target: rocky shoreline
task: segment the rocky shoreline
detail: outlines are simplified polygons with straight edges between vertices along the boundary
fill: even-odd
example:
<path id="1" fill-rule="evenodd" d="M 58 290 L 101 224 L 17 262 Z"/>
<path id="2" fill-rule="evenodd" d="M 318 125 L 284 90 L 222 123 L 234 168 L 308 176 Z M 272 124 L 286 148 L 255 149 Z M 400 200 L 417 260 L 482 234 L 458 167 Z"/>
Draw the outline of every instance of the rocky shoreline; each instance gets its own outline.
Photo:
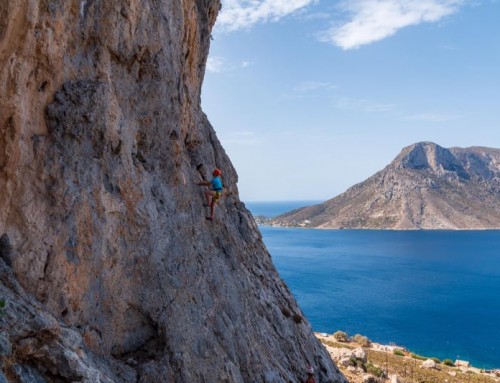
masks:
<path id="1" fill-rule="evenodd" d="M 345 333 L 339 331 L 335 334 L 315 333 L 316 337 L 322 342 L 333 360 L 342 372 L 351 383 L 389 382 L 394 383 L 427 382 L 446 382 L 450 383 L 475 382 L 479 383 L 500 382 L 500 369 L 482 369 L 472 366 L 468 361 L 458 360 L 452 361 L 448 359 L 441 361 L 437 358 L 421 356 L 413 353 L 403 346 L 381 344 L 372 342 L 365 337 L 357 334 L 352 338 L 348 338 Z"/>

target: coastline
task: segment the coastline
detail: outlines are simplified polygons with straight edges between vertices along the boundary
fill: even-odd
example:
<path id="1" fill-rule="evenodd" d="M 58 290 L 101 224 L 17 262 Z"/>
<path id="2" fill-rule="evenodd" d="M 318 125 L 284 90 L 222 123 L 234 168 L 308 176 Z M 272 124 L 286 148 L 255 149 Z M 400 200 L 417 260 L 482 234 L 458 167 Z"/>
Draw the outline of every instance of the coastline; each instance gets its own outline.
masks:
<path id="1" fill-rule="evenodd" d="M 440 231 L 444 232 L 446 231 L 455 232 L 478 231 L 500 231 L 500 227 L 494 228 L 478 228 L 474 227 L 468 228 L 379 228 L 367 227 L 357 228 L 335 227 L 318 227 L 310 226 L 306 223 L 302 224 L 285 224 L 273 222 L 275 218 L 269 218 L 265 216 L 255 216 L 254 219 L 258 226 L 264 226 L 276 228 L 310 229 L 319 230 L 346 230 L 387 231 L 399 231 L 403 232 L 412 231 L 418 232 L 427 231 Z"/>
<path id="2" fill-rule="evenodd" d="M 382 343 L 397 342 L 419 353 L 441 358 L 464 356 L 480 368 L 490 369 L 499 367 L 498 348 L 499 334 L 491 318 L 498 317 L 498 270 L 500 237 L 498 231 L 424 231 L 304 230 L 284 228 L 260 227 L 263 239 L 280 274 L 297 297 L 315 332 L 330 332 L 340 327 L 351 334 L 358 330 Z M 480 302 L 490 302 L 485 307 Z"/>
<path id="3" fill-rule="evenodd" d="M 340 341 L 332 334 L 314 332 L 315 336 L 319 339 L 329 353 L 332 359 L 351 383 L 361 383 L 369 381 L 369 375 L 394 382 L 425 381 L 434 382 L 441 381 L 450 383 L 473 382 L 481 383 L 500 382 L 500 368 L 490 369 L 482 369 L 474 366 L 464 360 L 457 360 L 453 361 L 449 359 L 441 361 L 430 356 L 423 356 L 415 354 L 405 347 L 392 344 L 388 345 L 371 342 L 365 337 L 359 336 L 365 339 L 362 345 L 351 338 Z"/>
<path id="4" fill-rule="evenodd" d="M 362 241 L 357 243 L 365 244 L 367 240 L 380 237 L 381 238 L 394 238 L 389 234 L 394 232 L 395 238 L 403 238 L 401 242 L 407 241 L 409 235 L 416 235 L 418 244 L 425 243 L 429 240 L 434 241 L 435 237 L 443 235 L 445 238 L 449 238 L 454 243 L 463 243 L 463 240 L 457 241 L 460 239 L 464 238 L 466 239 L 463 247 L 456 248 L 456 244 L 452 246 L 457 253 L 450 254 L 454 260 L 456 259 L 454 268 L 469 270 L 469 258 L 465 256 L 455 257 L 458 255 L 464 253 L 463 249 L 471 247 L 469 250 L 473 250 L 473 246 L 469 244 L 472 239 L 496 238 L 496 240 L 490 243 L 498 244 L 498 234 L 500 229 L 496 228 L 446 229 L 441 228 L 437 229 L 386 229 L 372 228 L 352 229 L 316 228 L 304 226 L 273 225 L 266 223 L 277 218 L 271 212 L 257 206 L 255 211 L 268 222 L 261 222 L 257 219 L 257 222 L 260 223 L 261 229 L 264 235 L 268 233 L 269 246 L 273 243 L 277 244 L 276 255 L 274 252 L 273 254 L 279 262 L 277 260 L 279 266 L 281 261 L 283 270 L 289 274 L 295 270 L 290 267 L 290 261 L 295 261 L 295 257 L 293 255 L 307 257 L 308 251 L 317 247 L 317 242 L 310 246 L 312 248 L 310 249 L 304 245 L 309 237 L 306 238 L 306 234 L 308 232 L 307 236 L 312 235 L 316 242 L 316 237 L 317 238 L 330 238 L 330 234 L 326 234 L 331 231 L 331 235 L 335 238 L 337 243 L 343 243 L 343 233 L 344 231 L 350 241 L 355 241 L 359 238 L 357 233 L 362 236 Z M 496 347 L 492 347 L 490 342 L 481 350 L 482 341 L 476 341 L 472 343 L 472 348 L 464 348 L 471 352 L 471 361 L 472 365 L 470 374 L 471 373 L 483 370 L 496 370 L 498 366 L 498 355 L 495 351 Z M 432 347 L 428 350 L 425 345 L 429 343 L 434 338 L 430 338 L 422 342 L 412 342 L 414 336 L 409 334 L 408 336 L 396 337 L 403 344 L 408 344 L 404 341 L 409 340 L 410 347 L 417 347 L 419 351 L 424 355 L 438 356 L 440 358 L 446 358 L 450 355 L 459 358 L 458 355 L 469 355 L 469 353 L 464 351 L 462 346 L 461 350 L 457 350 L 457 344 L 460 349 L 460 342 L 457 337 L 455 344 L 452 340 L 451 343 L 452 348 L 448 349 L 448 353 L 446 348 Z M 434 259 L 435 257 L 430 257 L 429 253 L 435 253 L 440 255 L 447 254 L 447 252 L 443 252 L 444 248 L 435 242 L 429 242 L 430 246 L 417 246 L 417 248 L 430 258 Z M 442 279 L 443 281 L 438 288 L 440 289 L 432 291 L 446 295 L 440 287 L 457 292 L 454 283 L 445 283 L 444 280 L 454 281 L 453 277 L 450 273 L 447 278 L 438 278 L 438 280 Z M 321 259 L 324 254 L 324 246 L 321 244 L 317 259 Z M 485 265 L 490 265 L 490 268 L 483 267 L 486 274 L 491 274 L 491 267 L 497 268 L 489 263 L 483 264 Z M 327 326 L 319 326 L 317 331 L 332 331 L 332 329 Z M 391 286 L 391 287 L 388 291 L 395 294 L 396 291 L 401 291 L 398 286 Z M 301 280 L 294 277 L 287 277 L 291 279 L 289 283 L 302 283 Z M 314 268 L 308 267 L 306 270 L 300 269 L 301 271 L 305 271 L 305 274 L 316 272 Z M 376 246 L 375 249 L 371 248 L 369 254 L 379 255 L 380 251 L 374 251 L 380 247 Z M 382 342 L 389 342 L 394 338 L 391 336 L 386 337 Z M 363 264 L 356 266 L 362 270 L 369 273 L 365 275 L 371 275 L 368 271 L 363 268 Z M 294 231 L 297 229 L 305 229 L 311 228 L 319 230 L 311 231 L 306 230 L 298 231 Z M 453 329 L 456 331 L 466 330 L 466 326 Z M 295 242 L 298 242 L 297 254 L 294 253 Z M 334 258 L 341 262 L 347 259 L 346 257 Z M 345 272 L 344 268 L 340 267 L 336 267 L 337 271 Z M 454 318 L 448 318 L 448 323 L 455 323 Z M 434 270 L 437 276 L 441 276 L 439 267 L 438 270 Z M 361 305 L 365 307 L 366 301 L 371 302 L 366 298 Z M 387 250 L 387 254 L 391 254 L 395 251 Z M 373 332 L 369 328 L 364 330 L 372 333 L 373 336 Z M 477 356 L 484 352 L 484 358 Z M 282 240 L 281 238 L 281 232 L 285 233 Z M 480 246 L 485 241 L 477 243 Z M 447 344 L 443 342 L 438 343 L 445 345 Z M 376 275 L 380 276 L 378 268 L 378 271 Z M 483 272 L 480 269 L 478 275 Z M 476 350 L 474 351 L 474 344 L 475 342 Z M 419 241 L 423 238 L 426 241 Z M 471 267 L 474 271 L 477 268 Z M 345 296 L 346 291 L 342 290 Z M 287 242 L 282 242 L 285 238 Z M 416 255 L 414 259 L 419 259 Z M 404 258 L 405 263 L 408 258 Z M 297 275 L 302 274 L 297 271 Z M 416 287 L 421 287 L 420 285 L 416 285 Z M 489 296 L 492 294 L 483 294 Z M 316 325 L 319 323 L 313 321 Z M 443 380 L 434 380 L 437 381 L 445 381 Z M 317 260 L 314 256 L 313 260 Z M 352 277 L 352 273 L 348 274 Z M 472 369 L 476 367 L 476 371 Z M 287 232 L 288 229 L 293 229 Z M 354 329 L 349 330 L 354 332 Z M 382 276 L 384 274 L 382 269 Z M 425 346 L 423 348 L 421 343 Z M 296 238 L 302 238 L 299 240 Z M 429 252 L 430 249 L 434 249 Z M 444 319 L 442 321 L 447 322 Z M 407 235 L 403 233 L 408 233 Z M 298 291 L 303 291 L 299 289 Z M 359 293 L 363 295 L 360 291 Z M 358 320 L 363 320 L 362 318 Z"/>

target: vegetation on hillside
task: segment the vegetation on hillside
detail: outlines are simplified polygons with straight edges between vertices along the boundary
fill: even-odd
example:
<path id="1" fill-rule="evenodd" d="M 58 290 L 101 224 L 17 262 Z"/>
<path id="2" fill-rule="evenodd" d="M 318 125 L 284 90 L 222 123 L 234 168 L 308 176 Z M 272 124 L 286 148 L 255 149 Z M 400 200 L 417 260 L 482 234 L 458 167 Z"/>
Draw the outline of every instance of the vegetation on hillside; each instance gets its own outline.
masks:
<path id="1" fill-rule="evenodd" d="M 367 338 L 358 334 L 351 338 L 344 332 L 339 331 L 330 336 L 315 334 L 324 345 L 335 348 L 346 348 L 353 349 L 362 347 L 366 354 L 367 360 L 364 364 L 357 360 L 350 360 L 348 367 L 338 362 L 338 366 L 351 383 L 360 383 L 366 381 L 366 374 L 373 374 L 372 382 L 390 382 L 389 377 L 397 375 L 400 383 L 438 383 L 442 382 L 453 383 L 487 383 L 500 382 L 500 370 L 497 375 L 472 367 L 455 367 L 453 361 L 446 359 L 442 361 L 438 358 L 418 355 L 400 348 L 382 350 L 378 346 L 384 346 L 373 343 Z M 423 362 L 432 359 L 437 365 L 433 368 L 423 368 Z M 371 346 L 362 346 L 368 342 Z"/>

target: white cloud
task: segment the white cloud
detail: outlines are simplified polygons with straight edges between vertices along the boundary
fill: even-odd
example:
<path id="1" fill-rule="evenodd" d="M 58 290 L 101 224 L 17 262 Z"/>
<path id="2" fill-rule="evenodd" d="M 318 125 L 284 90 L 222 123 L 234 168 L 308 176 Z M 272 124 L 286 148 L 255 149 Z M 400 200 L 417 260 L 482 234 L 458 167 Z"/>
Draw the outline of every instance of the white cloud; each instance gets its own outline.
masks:
<path id="1" fill-rule="evenodd" d="M 221 11 L 217 19 L 216 27 L 220 30 L 228 32 L 252 27 L 256 23 L 268 21 L 276 21 L 305 7 L 317 1 L 318 0 L 225 0 Z"/>
<path id="2" fill-rule="evenodd" d="M 330 19 L 331 17 L 331 15 L 327 12 L 314 12 L 312 13 L 305 13 L 302 15 L 301 16 L 301 20 L 307 21 L 326 20 Z"/>
<path id="3" fill-rule="evenodd" d="M 455 46 L 447 44 L 441 44 L 439 47 L 440 49 L 448 51 L 455 51 L 458 49 Z"/>
<path id="4" fill-rule="evenodd" d="M 309 81 L 305 81 L 297 85 L 294 89 L 295 92 L 303 93 L 322 89 L 327 90 L 331 89 L 335 89 L 338 87 L 333 84 L 328 82 Z"/>
<path id="5" fill-rule="evenodd" d="M 420 113 L 422 114 L 418 114 L 405 117 L 405 120 L 416 120 L 420 121 L 439 122 L 445 122 L 459 119 L 462 117 L 459 115 L 444 114 L 434 113 Z"/>
<path id="6" fill-rule="evenodd" d="M 349 16 L 349 20 L 334 26 L 320 35 L 322 41 L 330 42 L 346 50 L 359 48 L 360 46 L 379 41 L 393 35 L 401 28 L 428 22 L 436 22 L 456 12 L 467 0 L 344 0 L 341 7 Z"/>
<path id="7" fill-rule="evenodd" d="M 282 95 L 283 98 L 288 99 L 294 99 L 312 96 L 315 96 L 317 92 L 322 92 L 327 91 L 334 90 L 338 88 L 335 84 L 329 82 L 313 81 L 305 81 L 296 85 L 291 91 L 286 93 Z"/>
<path id="8" fill-rule="evenodd" d="M 207 60 L 206 66 L 206 70 L 209 72 L 214 73 L 220 73 L 224 71 L 225 67 L 225 61 L 223 57 L 217 56 L 215 57 L 209 56 Z"/>
<path id="9" fill-rule="evenodd" d="M 353 99 L 346 97 L 341 97 L 336 100 L 335 105 L 336 109 L 347 110 L 352 110 L 366 112 L 370 113 L 377 112 L 387 112 L 391 111 L 395 109 L 395 104 L 390 104 L 376 103 L 368 100 L 360 99 Z"/>
<path id="10" fill-rule="evenodd" d="M 228 62 L 224 57 L 218 56 L 209 56 L 207 60 L 206 67 L 207 72 L 214 73 L 232 72 L 240 68 L 246 68 L 250 67 L 253 63 L 248 60 L 241 61 L 240 63 L 236 64 Z"/>

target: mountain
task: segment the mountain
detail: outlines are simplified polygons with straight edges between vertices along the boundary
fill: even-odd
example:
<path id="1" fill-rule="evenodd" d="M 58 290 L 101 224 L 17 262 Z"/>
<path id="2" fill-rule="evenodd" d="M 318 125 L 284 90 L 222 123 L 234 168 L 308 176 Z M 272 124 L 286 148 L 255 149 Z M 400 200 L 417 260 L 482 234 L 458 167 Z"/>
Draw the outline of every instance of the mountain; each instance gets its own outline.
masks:
<path id="1" fill-rule="evenodd" d="M 421 142 L 407 147 L 385 168 L 366 180 L 350 188 L 340 195 L 323 203 L 286 213 L 272 220 L 271 224 L 290 226 L 306 226 L 320 228 L 421 229 L 471 229 L 500 228 L 500 150 L 482 147 L 458 148 L 447 149 L 430 142 Z"/>
<path id="2" fill-rule="evenodd" d="M 239 198 L 236 172 L 201 107 L 201 91 L 212 28 L 221 5 L 219 0 L 73 0 L 1 1 L 0 13 L 0 299 L 6 306 L 0 308 L 0 382 L 125 382 L 144 383 L 249 382 L 295 382 L 303 380 L 305 365 L 314 365 L 318 382 L 345 382 L 314 333 L 286 285 L 278 275 L 253 218 Z M 204 189 L 196 183 L 209 178 L 214 168 L 220 168 L 226 190 L 218 205 L 214 223 L 206 220 Z"/>

